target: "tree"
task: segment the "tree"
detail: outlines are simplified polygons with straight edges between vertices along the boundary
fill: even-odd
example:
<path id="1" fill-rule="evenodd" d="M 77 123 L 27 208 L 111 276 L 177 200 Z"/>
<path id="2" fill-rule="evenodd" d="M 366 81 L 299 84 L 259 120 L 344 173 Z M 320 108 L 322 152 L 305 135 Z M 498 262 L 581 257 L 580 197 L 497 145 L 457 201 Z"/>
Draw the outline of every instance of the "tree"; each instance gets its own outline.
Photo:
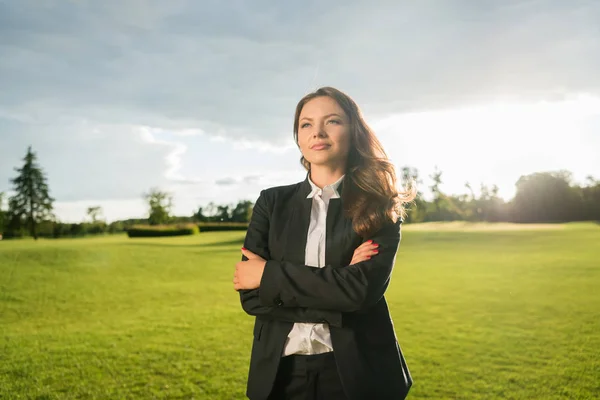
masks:
<path id="1" fill-rule="evenodd" d="M 204 213 L 205 219 L 206 221 L 211 222 L 217 220 L 216 214 L 217 210 L 217 207 L 214 202 L 210 201 L 208 204 L 204 209 Z"/>
<path id="2" fill-rule="evenodd" d="M 152 188 L 148 193 L 144 194 L 144 198 L 149 207 L 149 216 L 148 220 L 150 225 L 157 225 L 167 223 L 169 220 L 170 213 L 172 206 L 172 197 L 170 193 L 161 191 L 156 188 Z"/>
<path id="3" fill-rule="evenodd" d="M 465 182 L 465 187 L 469 192 L 462 202 L 464 205 L 464 215 L 467 220 L 474 221 L 481 220 L 481 215 L 482 211 L 480 199 L 477 198 L 471 185 L 469 182 Z M 482 183 L 482 191 L 487 189 Z M 481 197 L 484 197 L 483 191 Z"/>
<path id="4" fill-rule="evenodd" d="M 202 207 L 199 207 L 197 212 L 193 215 L 193 219 L 196 221 L 201 222 L 205 222 L 207 221 L 207 217 L 204 215 L 204 211 Z"/>
<path id="5" fill-rule="evenodd" d="M 52 212 L 54 199 L 50 196 L 46 177 L 42 169 L 37 163 L 37 155 L 32 150 L 30 145 L 23 160 L 24 164 L 22 168 L 14 168 L 19 175 L 10 181 L 14 185 L 13 189 L 16 194 L 9 199 L 9 217 L 13 225 L 22 225 L 23 219 L 31 234 L 37 241 L 37 225 L 45 219 L 53 217 Z"/>
<path id="6" fill-rule="evenodd" d="M 246 200 L 244 201 L 240 201 L 231 212 L 231 222 L 249 222 L 251 215 L 253 204 L 251 201 Z"/>
<path id="7" fill-rule="evenodd" d="M 87 214 L 91 219 L 94 224 L 98 222 L 100 214 L 101 216 L 102 214 L 102 208 L 99 206 L 95 206 L 91 207 L 88 207 L 86 212 Z"/>
<path id="8" fill-rule="evenodd" d="M 429 176 L 433 180 L 433 184 L 429 187 L 433 195 L 433 200 L 435 212 L 439 213 L 440 209 L 440 205 L 442 197 L 442 192 L 441 194 L 440 186 L 442 183 L 442 178 L 441 180 L 442 173 L 439 169 L 436 164 L 433 174 Z"/>
<path id="9" fill-rule="evenodd" d="M 563 222 L 575 220 L 581 206 L 581 201 L 576 189 L 572 185 L 572 174 L 566 171 L 558 171 L 554 172 L 540 172 L 520 177 L 516 184 L 517 191 L 512 202 L 513 216 L 517 222 Z"/>
<path id="10" fill-rule="evenodd" d="M 409 223 L 412 222 L 422 222 L 426 216 L 427 208 L 427 202 L 422 198 L 423 194 L 420 189 L 423 183 L 419 176 L 418 170 L 409 166 L 404 166 L 401 170 L 401 182 L 404 189 L 408 189 L 414 185 L 417 187 L 417 195 L 413 201 L 407 206 L 406 210 L 407 214 L 405 222 Z"/>
<path id="11" fill-rule="evenodd" d="M 4 225 L 5 213 L 3 209 L 4 193 L 2 192 L 0 192 L 0 235 L 1 235 L 4 229 Z"/>
<path id="12" fill-rule="evenodd" d="M 217 208 L 217 212 L 216 217 L 217 221 L 222 222 L 229 222 L 230 220 L 230 206 L 228 205 L 218 205 Z"/>
<path id="13" fill-rule="evenodd" d="M 586 179 L 586 186 L 578 188 L 580 194 L 582 205 L 580 213 L 582 220 L 594 220 L 600 222 L 600 181 L 589 175 Z"/>

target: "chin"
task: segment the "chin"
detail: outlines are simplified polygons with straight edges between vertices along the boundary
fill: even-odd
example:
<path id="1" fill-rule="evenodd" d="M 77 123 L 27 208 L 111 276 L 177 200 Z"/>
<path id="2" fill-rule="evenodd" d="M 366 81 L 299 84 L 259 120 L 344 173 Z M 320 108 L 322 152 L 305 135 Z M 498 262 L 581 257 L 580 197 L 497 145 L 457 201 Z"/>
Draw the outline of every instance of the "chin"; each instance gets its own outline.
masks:
<path id="1" fill-rule="evenodd" d="M 330 157 L 315 157 L 306 160 L 309 162 L 313 165 L 327 165 L 332 163 L 336 161 Z"/>
<path id="2" fill-rule="evenodd" d="M 311 166 L 325 166 L 337 168 L 341 164 L 339 159 L 328 158 L 327 159 L 323 159 L 311 160 L 308 161 L 311 163 Z"/>

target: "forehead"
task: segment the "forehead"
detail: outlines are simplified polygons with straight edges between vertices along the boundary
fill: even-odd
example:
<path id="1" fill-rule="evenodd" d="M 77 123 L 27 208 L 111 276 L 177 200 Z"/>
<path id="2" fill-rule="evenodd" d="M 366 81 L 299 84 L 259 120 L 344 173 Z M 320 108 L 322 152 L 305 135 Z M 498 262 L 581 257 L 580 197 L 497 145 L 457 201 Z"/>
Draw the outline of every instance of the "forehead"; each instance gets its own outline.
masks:
<path id="1" fill-rule="evenodd" d="M 325 96 L 321 96 L 310 100 L 304 105 L 300 114 L 300 118 L 306 117 L 311 118 L 317 117 L 334 113 L 344 116 L 345 114 L 343 110 L 335 100 L 330 97 Z"/>

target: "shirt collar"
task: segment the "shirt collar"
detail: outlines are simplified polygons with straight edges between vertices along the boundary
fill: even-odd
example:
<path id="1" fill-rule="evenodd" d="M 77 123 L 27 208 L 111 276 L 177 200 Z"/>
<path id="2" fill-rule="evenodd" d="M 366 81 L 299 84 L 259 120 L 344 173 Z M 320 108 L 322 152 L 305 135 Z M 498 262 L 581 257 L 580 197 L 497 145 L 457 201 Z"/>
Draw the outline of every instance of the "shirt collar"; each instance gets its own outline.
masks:
<path id="1" fill-rule="evenodd" d="M 317 186 L 310 178 L 310 174 L 308 174 L 308 181 L 310 185 L 312 190 L 308 195 L 307 198 L 312 198 L 318 193 L 324 194 L 326 195 L 330 194 L 329 198 L 340 198 L 340 195 L 337 189 L 339 187 L 345 176 L 345 174 L 335 182 L 331 184 L 326 186 L 322 189 Z"/>

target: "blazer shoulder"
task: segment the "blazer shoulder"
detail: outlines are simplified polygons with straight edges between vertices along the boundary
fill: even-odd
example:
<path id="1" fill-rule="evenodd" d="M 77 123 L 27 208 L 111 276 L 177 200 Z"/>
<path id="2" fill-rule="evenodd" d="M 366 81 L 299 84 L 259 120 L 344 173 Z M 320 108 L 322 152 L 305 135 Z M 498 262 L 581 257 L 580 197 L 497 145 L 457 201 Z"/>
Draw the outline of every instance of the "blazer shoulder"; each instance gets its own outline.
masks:
<path id="1" fill-rule="evenodd" d="M 300 188 L 301 188 L 302 182 L 292 184 L 277 186 L 266 188 L 261 191 L 261 195 L 263 195 L 269 200 L 274 200 L 283 198 L 287 198 L 294 195 L 299 192 Z"/>

